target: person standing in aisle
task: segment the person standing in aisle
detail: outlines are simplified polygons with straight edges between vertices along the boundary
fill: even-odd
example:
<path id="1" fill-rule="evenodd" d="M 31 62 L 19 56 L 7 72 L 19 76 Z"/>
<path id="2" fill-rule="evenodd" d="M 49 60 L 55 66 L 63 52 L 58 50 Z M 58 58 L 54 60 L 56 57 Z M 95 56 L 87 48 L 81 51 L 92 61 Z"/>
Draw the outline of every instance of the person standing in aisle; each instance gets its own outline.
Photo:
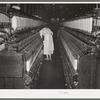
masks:
<path id="1" fill-rule="evenodd" d="M 43 42 L 44 48 L 44 55 L 46 55 L 46 60 L 52 60 L 51 55 L 53 54 L 54 50 L 53 36 L 53 33 L 47 26 L 45 27 L 44 28 L 40 30 L 40 34 L 41 38 L 44 38 Z"/>

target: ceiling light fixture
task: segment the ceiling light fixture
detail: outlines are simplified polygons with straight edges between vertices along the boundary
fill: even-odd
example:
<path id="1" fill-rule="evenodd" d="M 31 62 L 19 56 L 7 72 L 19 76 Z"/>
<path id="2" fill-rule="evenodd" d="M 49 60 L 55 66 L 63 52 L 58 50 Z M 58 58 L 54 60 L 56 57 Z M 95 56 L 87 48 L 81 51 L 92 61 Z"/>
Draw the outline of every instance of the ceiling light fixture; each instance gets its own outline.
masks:
<path id="1" fill-rule="evenodd" d="M 13 5 L 12 8 L 19 10 L 21 9 L 19 5 Z"/>

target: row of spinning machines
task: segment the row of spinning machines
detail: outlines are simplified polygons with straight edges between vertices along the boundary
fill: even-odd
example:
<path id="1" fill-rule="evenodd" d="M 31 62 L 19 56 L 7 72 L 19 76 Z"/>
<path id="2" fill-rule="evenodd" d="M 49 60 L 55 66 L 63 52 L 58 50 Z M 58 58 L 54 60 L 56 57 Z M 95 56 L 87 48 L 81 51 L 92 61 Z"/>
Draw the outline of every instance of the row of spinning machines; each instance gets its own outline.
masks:
<path id="1" fill-rule="evenodd" d="M 35 18 L 31 18 L 21 15 L 11 14 L 13 15 L 8 15 L 2 12 L 0 14 L 0 88 L 3 89 L 19 89 L 32 88 L 36 88 L 37 83 L 39 75 L 39 73 L 43 59 L 43 48 L 42 39 L 40 38 L 39 31 L 42 28 L 47 24 L 41 20 Z M 86 16 L 78 18 L 68 21 L 62 22 L 59 28 L 57 37 L 58 36 L 60 47 L 62 63 L 63 63 L 64 74 L 66 82 L 66 87 L 70 89 L 76 88 L 83 89 L 91 89 L 100 88 L 100 66 L 99 68 L 100 62 L 100 58 L 99 54 L 100 48 L 100 17 L 98 16 L 95 17 L 91 16 Z"/>
<path id="2" fill-rule="evenodd" d="M 98 16 L 92 17 L 94 16 L 85 16 L 77 18 L 76 18 L 72 20 L 61 23 L 61 27 L 59 29 L 58 37 L 59 39 L 60 47 L 62 58 L 64 72 L 66 83 L 67 88 L 71 88 L 86 89 L 96 89 L 100 88 L 100 52 L 100 17 Z"/>
<path id="3" fill-rule="evenodd" d="M 4 14 L 6 13 L 1 12 L 0 15 L 0 88 L 3 89 L 23 89 L 32 88 L 36 88 L 37 82 L 39 76 L 39 72 L 43 59 L 43 47 L 42 40 L 40 37 L 39 30 L 45 26 L 46 24 L 46 22 L 36 18 L 31 18 L 26 16 L 14 14 L 10 15 Z"/>

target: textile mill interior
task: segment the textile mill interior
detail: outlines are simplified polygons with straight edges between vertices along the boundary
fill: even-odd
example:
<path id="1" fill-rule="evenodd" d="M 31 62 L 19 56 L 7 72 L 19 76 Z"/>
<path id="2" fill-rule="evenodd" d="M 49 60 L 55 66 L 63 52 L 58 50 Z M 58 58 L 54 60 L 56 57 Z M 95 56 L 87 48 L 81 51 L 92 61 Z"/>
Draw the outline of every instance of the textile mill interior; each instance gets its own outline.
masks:
<path id="1" fill-rule="evenodd" d="M 49 4 L 38 4 L 40 3 L 34 4 L 35 3 L 29 4 L 19 4 L 12 3 L 10 4 L 0 4 L 0 89 L 100 89 L 100 4 L 91 3 L 75 3 L 57 4 L 53 3 Z M 44 55 L 44 49 L 43 38 L 40 37 L 40 30 L 47 26 L 48 26 L 53 33 L 54 52 L 51 56 L 52 60 L 46 60 L 46 55 Z"/>

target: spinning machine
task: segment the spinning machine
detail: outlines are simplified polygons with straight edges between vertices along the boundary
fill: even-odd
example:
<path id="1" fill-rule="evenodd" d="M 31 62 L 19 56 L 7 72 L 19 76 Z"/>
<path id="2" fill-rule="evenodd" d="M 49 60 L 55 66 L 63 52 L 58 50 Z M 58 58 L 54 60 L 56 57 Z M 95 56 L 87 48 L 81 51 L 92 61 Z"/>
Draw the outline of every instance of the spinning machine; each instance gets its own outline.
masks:
<path id="1" fill-rule="evenodd" d="M 95 17 L 91 16 L 84 16 L 72 20 L 63 22 L 61 27 L 59 29 L 59 36 L 60 48 L 62 55 L 62 59 L 63 63 L 64 73 L 66 81 L 66 84 L 68 88 L 91 89 L 96 88 L 100 88 L 100 75 L 99 73 L 100 69 L 99 65 L 100 61 L 100 41 L 100 17 L 98 16 Z"/>
<path id="2" fill-rule="evenodd" d="M 32 88 L 36 88 L 37 81 L 39 76 L 39 72 L 43 58 L 43 47 L 42 40 L 38 31 L 46 25 L 46 23 L 39 19 L 27 17 L 22 15 L 13 14 L 9 16 L 4 13 L 0 13 L 0 51 L 0 88 L 3 89 L 3 88 L 8 89 L 13 89 Z"/>

